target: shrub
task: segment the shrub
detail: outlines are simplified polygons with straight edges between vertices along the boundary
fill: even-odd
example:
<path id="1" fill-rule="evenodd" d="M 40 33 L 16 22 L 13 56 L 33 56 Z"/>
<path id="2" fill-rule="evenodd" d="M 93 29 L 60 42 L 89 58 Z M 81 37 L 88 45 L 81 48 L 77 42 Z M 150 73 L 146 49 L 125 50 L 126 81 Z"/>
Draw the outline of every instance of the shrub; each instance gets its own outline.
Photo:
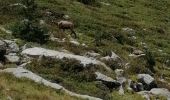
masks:
<path id="1" fill-rule="evenodd" d="M 37 22 L 23 21 L 21 22 L 19 22 L 14 25 L 12 29 L 13 31 L 13 36 L 17 37 L 15 38 L 20 38 L 27 41 L 32 42 L 36 42 L 41 43 L 41 44 L 46 42 L 47 41 L 49 37 L 47 28 L 43 26 L 41 26 L 37 24 L 35 23 Z"/>
<path id="2" fill-rule="evenodd" d="M 22 8 L 22 12 L 21 13 L 24 18 L 24 20 L 20 22 L 15 23 L 12 29 L 13 30 L 13 34 L 15 37 L 23 39 L 23 40 L 41 43 L 41 44 L 46 42 L 47 41 L 49 37 L 48 35 L 48 31 L 46 27 L 45 26 L 45 25 L 40 24 L 40 22 L 38 20 L 37 5 L 34 0 L 22 0 L 21 3 L 26 6 Z"/>

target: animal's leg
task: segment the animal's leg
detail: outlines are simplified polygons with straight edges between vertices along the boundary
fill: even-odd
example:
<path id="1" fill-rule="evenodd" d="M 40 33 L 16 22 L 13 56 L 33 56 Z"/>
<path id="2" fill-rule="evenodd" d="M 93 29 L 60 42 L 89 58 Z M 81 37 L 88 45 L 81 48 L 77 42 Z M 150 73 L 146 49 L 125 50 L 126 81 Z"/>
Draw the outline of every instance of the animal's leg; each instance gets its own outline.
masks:
<path id="1" fill-rule="evenodd" d="M 74 38 L 77 38 L 77 35 L 73 29 L 69 29 L 71 30 L 71 35 L 74 34 Z"/>

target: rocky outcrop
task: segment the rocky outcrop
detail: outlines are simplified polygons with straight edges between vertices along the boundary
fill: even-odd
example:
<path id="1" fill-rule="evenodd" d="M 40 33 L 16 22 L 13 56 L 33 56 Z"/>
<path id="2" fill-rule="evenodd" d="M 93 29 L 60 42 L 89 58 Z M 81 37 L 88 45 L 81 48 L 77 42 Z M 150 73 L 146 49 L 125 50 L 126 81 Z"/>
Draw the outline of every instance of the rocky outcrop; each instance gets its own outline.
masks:
<path id="1" fill-rule="evenodd" d="M 43 56 L 56 59 L 64 59 L 62 58 L 74 59 L 80 61 L 81 65 L 82 63 L 85 68 L 86 66 L 87 65 L 92 64 L 96 65 L 100 65 L 104 67 L 106 70 L 110 71 L 112 70 L 103 63 L 102 62 L 95 59 L 90 58 L 82 56 L 72 54 L 63 52 L 56 51 L 42 48 L 36 47 L 33 48 L 30 48 L 23 50 L 21 54 L 24 55 L 33 56 L 31 57 L 36 57 Z"/>
<path id="2" fill-rule="evenodd" d="M 102 100 L 102 99 L 86 95 L 83 95 L 72 92 L 66 89 L 62 86 L 58 84 L 50 82 L 51 81 L 46 80 L 43 78 L 33 73 L 32 72 L 21 67 L 17 67 L 19 68 L 9 68 L 2 70 L 0 70 L 0 72 L 6 72 L 11 73 L 15 76 L 19 78 L 27 78 L 36 82 L 37 83 L 44 84 L 42 85 L 48 86 L 57 90 L 62 90 L 68 94 L 72 96 L 75 96 L 83 99 L 92 100 Z"/>
<path id="3" fill-rule="evenodd" d="M 95 72 L 96 77 L 97 75 L 96 80 L 100 81 L 110 89 L 117 88 L 120 86 L 120 83 L 110 77 L 107 76 L 99 72 Z"/>
<path id="4" fill-rule="evenodd" d="M 170 91 L 168 89 L 162 88 L 154 88 L 149 91 L 142 91 L 137 93 L 141 95 L 147 100 L 152 100 L 150 98 L 153 96 L 162 96 L 167 98 L 167 100 L 170 100 Z"/>
<path id="5" fill-rule="evenodd" d="M 19 52 L 19 47 L 15 42 L 15 41 L 8 40 L 4 40 L 4 41 L 7 45 L 7 52 L 10 53 L 15 53 Z"/>
<path id="6" fill-rule="evenodd" d="M 92 52 L 88 52 L 84 55 L 88 57 L 99 58 L 100 56 L 100 54 L 98 53 Z"/>
<path id="7" fill-rule="evenodd" d="M 144 90 L 149 90 L 153 88 L 157 88 L 157 86 L 153 77 L 148 74 L 138 74 L 137 77 L 138 81 L 142 83 L 144 86 Z"/>

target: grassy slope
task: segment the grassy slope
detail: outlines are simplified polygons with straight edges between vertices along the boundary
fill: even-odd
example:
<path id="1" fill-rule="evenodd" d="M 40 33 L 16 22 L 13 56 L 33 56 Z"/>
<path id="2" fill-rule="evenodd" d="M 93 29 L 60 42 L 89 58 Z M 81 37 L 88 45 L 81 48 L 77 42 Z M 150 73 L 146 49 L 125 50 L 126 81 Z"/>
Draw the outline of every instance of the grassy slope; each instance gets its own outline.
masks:
<path id="1" fill-rule="evenodd" d="M 163 60 L 166 56 L 170 57 L 170 14 L 167 12 L 170 12 L 170 1 L 166 0 L 99 0 L 102 1 L 107 2 L 111 4 L 111 6 L 100 5 L 102 7 L 96 7 L 86 6 L 74 0 L 37 0 L 38 4 L 41 9 L 49 9 L 56 12 L 62 12 L 69 15 L 72 19 L 76 25 L 76 31 L 79 33 L 80 37 L 79 41 L 88 44 L 89 48 L 76 47 L 69 44 L 62 44 L 54 43 L 50 42 L 42 46 L 50 48 L 57 49 L 62 47 L 77 54 L 82 54 L 89 50 L 95 50 L 101 53 L 101 51 L 113 50 L 115 52 L 127 61 L 130 62 L 134 60 L 128 57 L 129 52 L 125 48 L 129 46 L 128 44 L 122 45 L 118 43 L 108 40 L 103 40 L 104 46 L 96 47 L 93 42 L 94 38 L 94 34 L 98 34 L 98 31 L 105 33 L 110 33 L 114 29 L 118 30 L 124 27 L 129 27 L 135 29 L 136 31 L 137 40 L 135 46 L 138 48 L 142 48 L 139 42 L 146 42 L 151 50 L 155 56 L 159 60 Z M 0 24 L 6 26 L 11 25 L 17 19 L 19 19 L 17 14 L 13 12 L 14 13 L 0 15 Z M 163 64 L 157 61 L 157 65 L 156 66 L 158 70 L 158 76 L 164 71 L 165 76 L 170 77 L 169 70 L 165 70 L 161 69 Z M 48 26 L 52 32 L 58 35 L 56 26 L 51 23 L 50 22 Z M 13 3 L 18 1 L 16 0 L 0 0 L 0 5 L 5 5 L 4 2 Z M 164 55 L 158 52 L 158 49 L 162 49 L 168 55 Z M 166 31 L 164 33 L 157 32 L 160 28 Z M 5 37 L 3 31 L 1 36 Z M 143 65 L 139 61 L 137 64 Z M 6 38 L 10 38 L 7 35 Z M 146 29 L 145 31 L 142 29 Z M 89 87 L 85 88 L 89 89 Z"/>
<path id="2" fill-rule="evenodd" d="M 1 73 L 0 74 L 0 81 L 1 79 L 0 86 L 0 99 L 2 100 L 6 100 L 10 97 L 14 100 L 81 100 L 67 95 L 61 92 L 62 91 L 57 91 L 44 86 L 39 84 L 35 83 L 34 82 L 27 79 L 18 79 L 9 74 Z"/>

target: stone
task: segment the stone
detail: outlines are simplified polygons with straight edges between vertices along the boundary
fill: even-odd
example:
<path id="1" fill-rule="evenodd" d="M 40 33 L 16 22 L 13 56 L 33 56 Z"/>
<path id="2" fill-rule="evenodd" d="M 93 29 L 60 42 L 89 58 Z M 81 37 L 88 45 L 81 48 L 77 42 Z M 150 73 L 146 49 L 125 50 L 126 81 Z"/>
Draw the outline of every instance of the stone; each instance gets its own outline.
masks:
<path id="1" fill-rule="evenodd" d="M 100 56 L 100 54 L 98 53 L 92 52 L 88 52 L 85 54 L 87 57 L 91 57 L 96 58 Z"/>
<path id="2" fill-rule="evenodd" d="M 45 85 L 46 86 L 50 87 L 57 90 L 61 90 L 70 95 L 71 96 L 75 96 L 79 98 L 81 98 L 87 100 L 102 100 L 102 99 L 94 97 L 87 95 L 78 94 L 70 91 L 66 89 L 62 86 L 58 84 L 54 83 L 51 82 L 47 80 L 32 72 L 28 70 L 23 68 L 24 67 L 20 67 L 16 68 L 8 68 L 1 71 L 0 69 L 0 72 L 4 72 L 11 73 L 18 78 L 27 78 L 34 81 L 34 82 Z"/>
<path id="3" fill-rule="evenodd" d="M 59 59 L 67 58 L 70 59 L 74 59 L 78 61 L 80 61 L 81 64 L 83 64 L 83 67 L 87 67 L 87 65 L 92 64 L 96 65 L 100 65 L 108 71 L 110 72 L 112 70 L 102 62 L 98 60 L 93 58 L 93 59 L 88 57 L 77 55 L 73 55 L 75 54 L 68 53 L 57 51 L 52 50 L 38 47 L 33 47 L 35 48 L 30 48 L 23 50 L 21 54 L 24 55 L 26 55 L 32 57 L 38 57 L 43 55 L 48 58 Z"/>
<path id="4" fill-rule="evenodd" d="M 137 76 L 138 80 L 140 80 L 148 85 L 152 83 L 154 80 L 154 78 L 148 74 L 138 74 Z"/>
<path id="5" fill-rule="evenodd" d="M 15 53 L 11 53 L 7 55 L 5 55 L 5 57 L 7 62 L 12 63 L 17 63 L 21 60 L 20 59 Z"/>
<path id="6" fill-rule="evenodd" d="M 118 88 L 120 85 L 120 83 L 110 77 L 107 76 L 99 72 L 95 72 L 96 77 L 97 75 L 96 80 L 98 81 L 102 81 L 102 83 L 106 85 L 109 89 Z"/>
<path id="7" fill-rule="evenodd" d="M 1 62 L 0 64 L 0 69 L 3 69 L 4 67 L 4 66 Z"/>
<path id="8" fill-rule="evenodd" d="M 167 100 L 170 100 L 170 91 L 168 89 L 162 88 L 154 88 L 150 90 L 150 93 L 156 95 L 167 97 Z"/>
<path id="9" fill-rule="evenodd" d="M 154 78 L 148 74 L 138 74 L 137 77 L 138 81 L 142 83 L 144 87 L 144 90 L 149 90 L 153 88 L 157 88 L 157 84 L 155 82 Z"/>
<path id="10" fill-rule="evenodd" d="M 111 56 L 108 56 L 100 58 L 102 60 L 106 60 L 106 61 L 110 60 L 114 60 L 115 61 L 121 58 L 117 55 L 117 54 L 112 51 L 111 54 Z"/>
<path id="11" fill-rule="evenodd" d="M 115 71 L 116 77 L 123 77 L 124 76 L 123 73 L 124 75 L 124 70 L 120 69 L 116 69 Z"/>
<path id="12" fill-rule="evenodd" d="M 8 47 L 7 48 L 7 52 L 10 53 L 15 53 L 19 52 L 19 47 L 15 42 L 15 41 L 8 40 L 4 40 L 4 41 L 7 45 Z"/>
<path id="13" fill-rule="evenodd" d="M 140 50 L 135 50 L 134 49 L 133 54 L 137 55 L 141 55 L 145 53 L 144 52 Z"/>
<path id="14" fill-rule="evenodd" d="M 126 28 L 122 28 L 122 31 L 127 33 L 128 35 L 132 36 L 136 34 L 135 30 L 131 28 L 127 27 Z"/>
<path id="15" fill-rule="evenodd" d="M 118 91 L 120 95 L 124 95 L 124 90 L 122 86 L 122 84 L 119 88 L 119 91 Z"/>

